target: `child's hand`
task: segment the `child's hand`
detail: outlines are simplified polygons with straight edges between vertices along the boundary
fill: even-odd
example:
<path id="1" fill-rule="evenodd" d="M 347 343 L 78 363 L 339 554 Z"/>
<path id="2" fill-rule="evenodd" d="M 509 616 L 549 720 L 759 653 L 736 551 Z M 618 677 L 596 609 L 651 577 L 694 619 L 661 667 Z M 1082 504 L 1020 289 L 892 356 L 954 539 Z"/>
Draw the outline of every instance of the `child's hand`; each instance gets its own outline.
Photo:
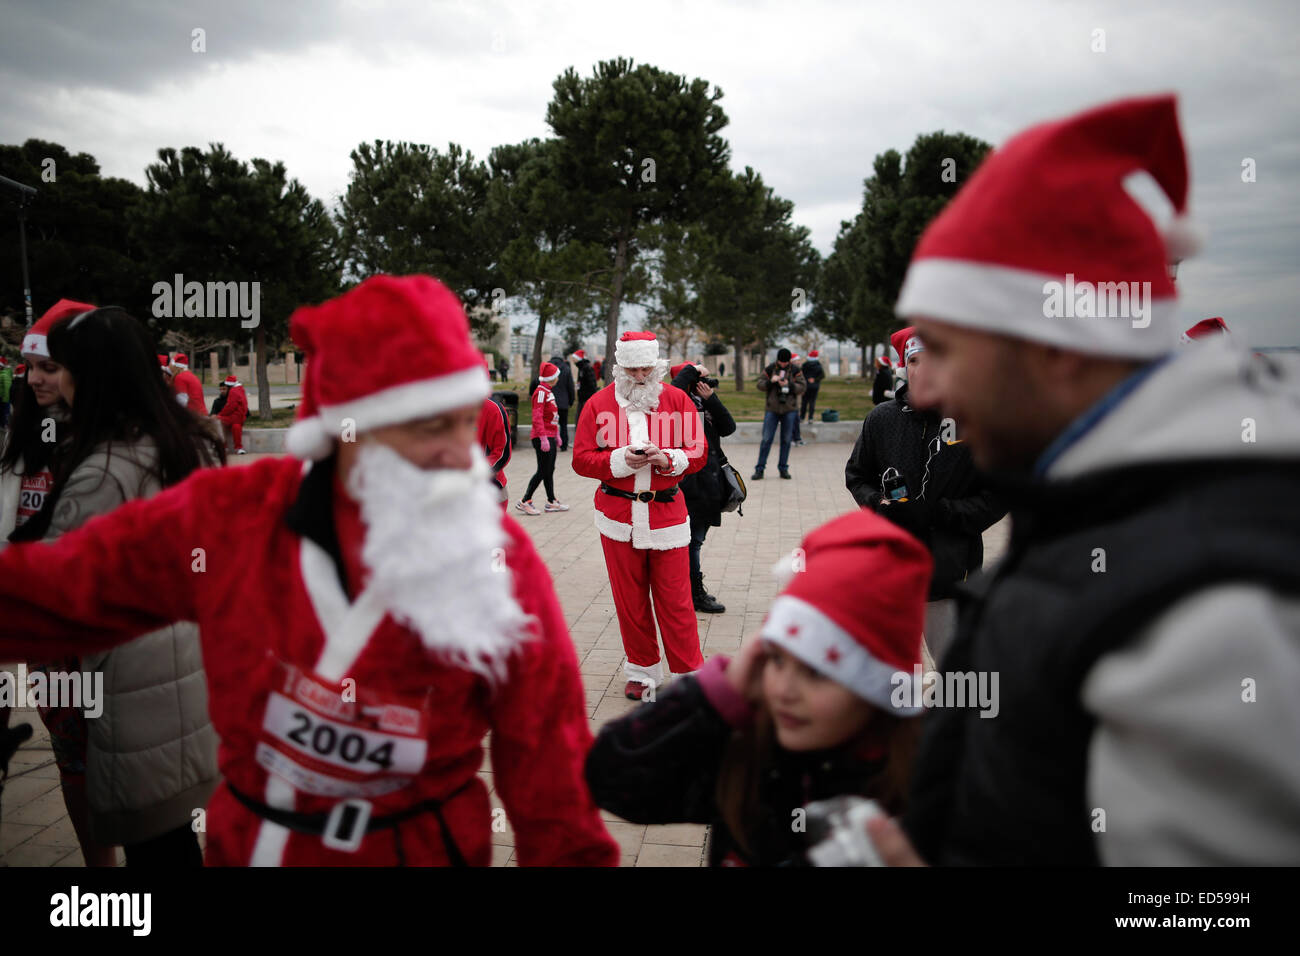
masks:
<path id="1" fill-rule="evenodd" d="M 730 660 L 725 674 L 732 687 L 748 701 L 757 702 L 761 695 L 761 678 L 765 656 L 761 637 L 756 633 L 745 640 L 735 657 Z"/>

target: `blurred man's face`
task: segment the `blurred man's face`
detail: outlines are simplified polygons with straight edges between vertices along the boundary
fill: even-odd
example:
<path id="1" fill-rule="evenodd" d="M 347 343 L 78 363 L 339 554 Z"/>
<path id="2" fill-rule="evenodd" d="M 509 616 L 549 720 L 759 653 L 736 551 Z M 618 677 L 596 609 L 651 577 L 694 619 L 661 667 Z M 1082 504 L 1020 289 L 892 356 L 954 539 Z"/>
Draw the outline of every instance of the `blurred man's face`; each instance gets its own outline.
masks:
<path id="1" fill-rule="evenodd" d="M 906 372 L 909 394 L 914 397 L 918 388 L 918 370 L 924 366 L 925 350 L 913 354 L 906 362 Z M 922 382 L 921 386 L 923 390 L 925 373 L 921 372 L 919 376 Z"/>
<path id="2" fill-rule="evenodd" d="M 482 405 L 477 403 L 424 419 L 372 429 L 358 436 L 358 442 L 339 442 L 340 470 L 346 473 L 356 454 L 358 443 L 369 441 L 387 445 L 412 464 L 423 470 L 455 469 L 468 470 L 472 463 L 472 450 L 475 446 L 477 435 L 477 424 Z"/>
<path id="3" fill-rule="evenodd" d="M 988 471 L 1028 471 L 1059 430 L 1059 424 L 1043 411 L 1048 404 L 1041 393 L 1035 360 L 1041 348 L 1011 337 L 976 331 L 928 319 L 915 321 L 916 331 L 925 343 L 924 358 L 919 376 L 911 359 L 908 364 L 909 397 L 917 408 L 932 408 L 956 423 L 958 437 L 968 443 L 977 466 Z"/>
<path id="4" fill-rule="evenodd" d="M 644 384 L 650 380 L 655 370 L 654 366 L 645 366 L 647 367 L 626 368 L 625 370 L 636 384 Z"/>

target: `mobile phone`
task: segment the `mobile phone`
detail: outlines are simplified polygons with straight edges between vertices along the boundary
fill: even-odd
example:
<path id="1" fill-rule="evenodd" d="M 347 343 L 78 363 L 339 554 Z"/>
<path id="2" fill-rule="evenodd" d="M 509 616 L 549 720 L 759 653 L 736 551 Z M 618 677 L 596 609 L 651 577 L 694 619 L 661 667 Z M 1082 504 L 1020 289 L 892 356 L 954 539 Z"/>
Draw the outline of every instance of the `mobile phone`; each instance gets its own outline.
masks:
<path id="1" fill-rule="evenodd" d="M 645 455 L 647 454 L 646 450 L 642 449 L 631 449 L 631 453 L 637 455 Z"/>

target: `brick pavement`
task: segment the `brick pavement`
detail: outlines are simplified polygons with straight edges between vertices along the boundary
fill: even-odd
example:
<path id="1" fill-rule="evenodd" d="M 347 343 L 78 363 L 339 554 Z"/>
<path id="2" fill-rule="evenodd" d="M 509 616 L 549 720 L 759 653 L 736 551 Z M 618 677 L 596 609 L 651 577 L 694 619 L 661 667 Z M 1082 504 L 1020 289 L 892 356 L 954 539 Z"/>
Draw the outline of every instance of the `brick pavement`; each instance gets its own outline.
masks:
<path id="1" fill-rule="evenodd" d="M 854 506 L 843 484 L 843 466 L 851 445 L 836 443 L 792 448 L 790 481 L 780 480 L 773 467 L 763 481 L 750 483 L 743 516 L 726 514 L 721 527 L 711 530 L 701 556 L 707 588 L 728 608 L 725 614 L 697 616 L 704 657 L 736 651 L 744 637 L 756 630 L 777 588 L 769 570 L 780 556 L 797 546 L 807 531 Z M 637 704 L 623 698 L 622 647 L 602 554 L 592 517 L 595 482 L 573 474 L 569 451 L 556 464 L 556 494 L 573 509 L 568 512 L 529 517 L 512 512 L 528 530 L 551 572 L 579 658 L 593 734 L 607 720 L 625 713 Z M 81 866 L 82 857 L 66 814 L 45 730 L 33 712 L 18 712 L 13 721 L 32 723 L 37 734 L 15 757 L 4 795 L 3 823 L 0 827 L 0 866 Z M 603 812 L 610 834 L 621 844 L 623 866 L 702 866 L 707 827 L 694 825 L 639 826 Z M 535 462 L 526 441 L 506 469 L 513 502 L 522 493 Z M 512 831 L 494 834 L 493 865 L 515 866 Z M 758 455 L 756 444 L 730 447 L 736 466 L 747 478 Z M 989 560 L 1003 553 L 1008 525 L 1005 520 L 985 533 Z M 498 807 L 489 759 L 481 772 Z M 262 456 L 248 455 L 232 461 L 244 465 Z M 536 499 L 539 506 L 546 496 L 539 490 Z"/>

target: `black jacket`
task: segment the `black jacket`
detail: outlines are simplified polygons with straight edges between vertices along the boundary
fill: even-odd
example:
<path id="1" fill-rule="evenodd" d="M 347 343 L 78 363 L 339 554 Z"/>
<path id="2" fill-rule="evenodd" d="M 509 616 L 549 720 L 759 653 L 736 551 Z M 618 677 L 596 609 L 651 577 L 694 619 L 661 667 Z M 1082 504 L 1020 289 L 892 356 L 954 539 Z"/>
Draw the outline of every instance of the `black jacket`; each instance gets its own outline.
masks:
<path id="1" fill-rule="evenodd" d="M 591 362 L 584 358 L 577 363 L 578 374 L 577 379 L 577 392 L 579 404 L 589 400 L 600 388 Z"/>
<path id="2" fill-rule="evenodd" d="M 760 777 L 759 804 L 764 814 L 750 842 L 754 855 L 743 854 L 720 815 L 715 799 L 719 767 L 733 730 L 709 702 L 696 678 L 685 675 L 661 690 L 655 701 L 641 704 L 628 714 L 604 724 L 587 758 L 584 772 L 595 803 L 602 808 L 636 824 L 696 823 L 712 825 L 708 855 L 709 865 L 805 866 L 804 833 L 795 832 L 793 811 L 814 801 L 847 794 L 871 796 L 884 762 L 861 759 L 843 751 L 795 753 L 777 747 L 773 762 Z"/>
<path id="3" fill-rule="evenodd" d="M 804 377 L 808 390 L 814 390 L 818 388 L 825 377 L 825 373 L 823 367 L 818 359 L 811 359 L 806 361 L 800 366 L 800 370 Z"/>
<path id="4" fill-rule="evenodd" d="M 873 382 L 872 395 L 874 405 L 879 405 L 890 399 L 884 393 L 894 388 L 894 375 L 892 369 L 886 366 L 879 366 L 876 371 Z"/>
<path id="5" fill-rule="evenodd" d="M 708 461 L 700 471 L 684 476 L 680 485 L 692 524 L 721 525 L 720 500 L 724 483 L 721 468 L 722 454 L 719 440 L 736 432 L 736 423 L 716 392 L 705 401 L 695 394 L 695 386 L 700 377 L 698 368 L 688 365 L 670 384 L 688 393 L 700 413 L 708 448 Z"/>
<path id="6" fill-rule="evenodd" d="M 571 368 L 567 360 L 559 356 L 553 356 L 548 360 L 557 367 L 560 373 L 556 382 L 552 387 L 558 408 L 567 409 L 575 403 L 576 392 Z"/>
<path id="7" fill-rule="evenodd" d="M 959 441 L 947 445 L 940 436 L 941 422 L 937 413 L 911 408 L 905 384 L 893 399 L 876 406 L 868 414 L 845 469 L 845 484 L 859 505 L 873 510 L 910 532 L 929 547 L 935 564 L 929 597 L 932 601 L 954 596 L 956 584 L 981 567 L 983 559 L 982 532 L 1001 518 L 1007 511 L 976 470 L 968 448 Z M 910 501 L 881 506 L 883 473 L 892 466 L 903 476 Z"/>

